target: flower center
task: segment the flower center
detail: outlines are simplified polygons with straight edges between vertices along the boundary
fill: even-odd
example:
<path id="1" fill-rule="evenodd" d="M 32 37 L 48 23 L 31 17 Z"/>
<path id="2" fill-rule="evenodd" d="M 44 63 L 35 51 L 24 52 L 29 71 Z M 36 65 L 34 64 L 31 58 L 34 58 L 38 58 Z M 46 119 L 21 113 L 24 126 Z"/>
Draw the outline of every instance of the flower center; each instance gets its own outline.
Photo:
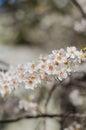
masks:
<path id="1" fill-rule="evenodd" d="M 44 63 L 43 65 L 42 63 L 41 68 L 43 68 L 44 70 L 45 66 Z"/>
<path id="2" fill-rule="evenodd" d="M 74 54 L 74 52 L 75 51 L 71 50 L 71 54 Z"/>
<path id="3" fill-rule="evenodd" d="M 7 85 L 5 85 L 4 88 L 6 90 L 8 90 L 9 86 Z"/>
<path id="4" fill-rule="evenodd" d="M 62 60 L 62 56 L 60 54 L 57 58 L 57 60 Z"/>
<path id="5" fill-rule="evenodd" d="M 32 82 L 34 81 L 30 80 L 27 82 L 31 85 L 34 83 Z"/>
<path id="6" fill-rule="evenodd" d="M 51 64 L 49 67 L 50 72 L 51 71 L 53 71 L 53 66 Z"/>
<path id="7" fill-rule="evenodd" d="M 31 67 L 33 69 L 35 69 L 35 64 L 32 64 Z"/>

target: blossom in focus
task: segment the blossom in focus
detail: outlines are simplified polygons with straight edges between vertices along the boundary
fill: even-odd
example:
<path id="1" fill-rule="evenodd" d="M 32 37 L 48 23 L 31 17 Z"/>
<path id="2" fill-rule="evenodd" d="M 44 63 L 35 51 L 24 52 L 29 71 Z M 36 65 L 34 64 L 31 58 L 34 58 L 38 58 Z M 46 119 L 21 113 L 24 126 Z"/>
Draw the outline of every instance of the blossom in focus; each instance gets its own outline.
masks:
<path id="1" fill-rule="evenodd" d="M 30 62 L 22 64 L 20 64 L 15 67 L 13 66 L 12 68 L 12 65 L 6 73 L 2 72 L 0 72 L 0 93 L 2 96 L 6 94 L 6 93 L 12 94 L 10 93 L 14 91 L 13 90 L 18 88 L 19 87 L 24 86 L 25 89 L 33 89 L 35 88 L 42 83 L 51 80 L 51 81 L 56 78 L 60 80 L 61 81 L 66 78 L 72 73 L 70 72 L 74 72 L 76 71 L 78 66 L 79 66 L 81 62 L 86 60 L 86 52 L 84 52 L 81 50 L 79 51 L 76 47 L 72 46 L 74 47 L 67 47 L 67 49 L 64 49 L 62 48 L 58 50 L 53 50 L 52 53 L 46 56 L 42 56 L 36 61 L 38 62 Z M 3 87 L 4 86 L 6 87 Z"/>
<path id="2" fill-rule="evenodd" d="M 67 78 L 67 73 L 65 69 L 61 69 L 58 74 L 58 78 L 61 82 L 62 80 Z"/>
<path id="3" fill-rule="evenodd" d="M 40 78 L 36 76 L 32 76 L 30 77 L 24 81 L 25 83 L 25 88 L 28 89 L 34 89 L 34 88 L 38 86 L 36 85 L 41 83 L 41 82 Z"/>
<path id="4" fill-rule="evenodd" d="M 66 56 L 71 58 L 75 58 L 77 53 L 77 51 L 76 47 L 72 46 L 74 47 L 67 47 L 67 51 Z"/>

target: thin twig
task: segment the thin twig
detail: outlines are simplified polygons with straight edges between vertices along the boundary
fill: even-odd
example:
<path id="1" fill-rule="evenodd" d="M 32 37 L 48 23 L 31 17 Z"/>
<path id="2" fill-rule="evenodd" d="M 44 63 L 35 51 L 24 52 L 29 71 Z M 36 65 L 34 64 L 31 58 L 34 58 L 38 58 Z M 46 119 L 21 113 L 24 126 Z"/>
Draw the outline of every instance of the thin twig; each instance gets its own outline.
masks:
<path id="1" fill-rule="evenodd" d="M 47 107 L 50 100 L 52 96 L 52 95 L 56 89 L 58 85 L 59 86 L 62 82 L 60 81 L 57 85 L 57 82 L 54 84 L 49 93 L 45 103 L 45 113 L 47 113 Z M 46 119 L 44 119 L 44 129 L 46 130 Z"/>
<path id="2" fill-rule="evenodd" d="M 63 81 L 59 81 L 59 83 L 56 82 L 51 89 L 46 100 L 45 106 L 47 107 L 48 104 L 52 96 L 52 95 L 57 87 L 58 86 L 62 84 L 64 80 Z"/>
<path id="3" fill-rule="evenodd" d="M 11 123 L 19 121 L 23 119 L 32 119 L 45 118 L 75 118 L 73 117 L 80 118 L 86 118 L 86 114 L 82 114 L 76 113 L 77 114 L 72 113 L 74 114 L 70 113 L 72 114 L 49 114 L 35 115 L 36 116 L 32 115 L 27 115 L 20 117 L 15 118 L 15 119 L 1 120 L 0 119 L 0 123 Z"/>

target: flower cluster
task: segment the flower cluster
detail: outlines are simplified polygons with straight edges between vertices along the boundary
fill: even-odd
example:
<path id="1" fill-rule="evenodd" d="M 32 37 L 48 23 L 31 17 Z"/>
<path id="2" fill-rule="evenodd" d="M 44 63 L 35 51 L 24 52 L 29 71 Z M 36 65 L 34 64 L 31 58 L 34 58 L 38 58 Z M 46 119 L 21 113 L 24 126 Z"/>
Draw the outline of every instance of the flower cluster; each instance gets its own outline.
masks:
<path id="1" fill-rule="evenodd" d="M 46 56 L 40 56 L 39 60 L 36 62 L 30 62 L 23 64 L 19 64 L 18 66 L 14 67 L 10 67 L 10 68 L 6 73 L 2 72 L 0 72 L 0 93 L 3 97 L 4 96 L 7 94 L 11 94 L 12 91 L 17 88 L 23 86 L 26 88 L 24 89 L 33 89 L 37 87 L 38 85 L 43 83 L 44 81 L 48 81 L 54 78 L 59 80 L 61 81 L 66 78 L 67 78 L 68 74 L 69 76 L 71 72 L 76 71 L 77 66 L 83 61 L 84 61 L 86 57 L 86 53 L 81 50 L 77 50 L 77 48 L 73 46 L 74 47 L 67 47 L 67 49 L 66 50 L 62 49 L 57 50 L 53 50 L 52 53 Z"/>
<path id="2" fill-rule="evenodd" d="M 64 129 L 65 130 L 82 130 L 82 125 L 76 122 L 73 122 L 69 127 Z"/>

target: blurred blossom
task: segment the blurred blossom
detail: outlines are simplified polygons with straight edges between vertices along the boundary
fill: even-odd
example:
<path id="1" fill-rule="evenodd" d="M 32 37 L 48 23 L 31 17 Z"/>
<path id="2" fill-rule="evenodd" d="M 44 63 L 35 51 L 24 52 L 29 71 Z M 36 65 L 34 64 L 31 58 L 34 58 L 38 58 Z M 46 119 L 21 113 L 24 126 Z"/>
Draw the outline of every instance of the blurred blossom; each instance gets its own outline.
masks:
<path id="1" fill-rule="evenodd" d="M 80 33 L 86 33 L 86 19 L 82 19 L 81 21 L 76 21 L 74 25 L 74 30 Z"/>
<path id="2" fill-rule="evenodd" d="M 84 97 L 80 96 L 80 93 L 78 89 L 73 90 L 69 95 L 70 99 L 70 100 L 74 106 L 79 106 L 83 104 L 83 98 Z"/>
<path id="3" fill-rule="evenodd" d="M 28 102 L 25 100 L 20 100 L 19 105 L 19 109 L 24 109 L 26 112 L 28 110 L 29 106 Z"/>
<path id="4" fill-rule="evenodd" d="M 20 110 L 23 109 L 26 111 L 29 111 L 33 113 L 31 114 L 36 114 L 37 104 L 34 102 L 28 102 L 27 100 L 23 99 L 19 101 L 19 108 Z"/>
<path id="5" fill-rule="evenodd" d="M 76 122 L 73 122 L 69 127 L 64 129 L 65 130 L 82 130 L 82 125 Z"/>

